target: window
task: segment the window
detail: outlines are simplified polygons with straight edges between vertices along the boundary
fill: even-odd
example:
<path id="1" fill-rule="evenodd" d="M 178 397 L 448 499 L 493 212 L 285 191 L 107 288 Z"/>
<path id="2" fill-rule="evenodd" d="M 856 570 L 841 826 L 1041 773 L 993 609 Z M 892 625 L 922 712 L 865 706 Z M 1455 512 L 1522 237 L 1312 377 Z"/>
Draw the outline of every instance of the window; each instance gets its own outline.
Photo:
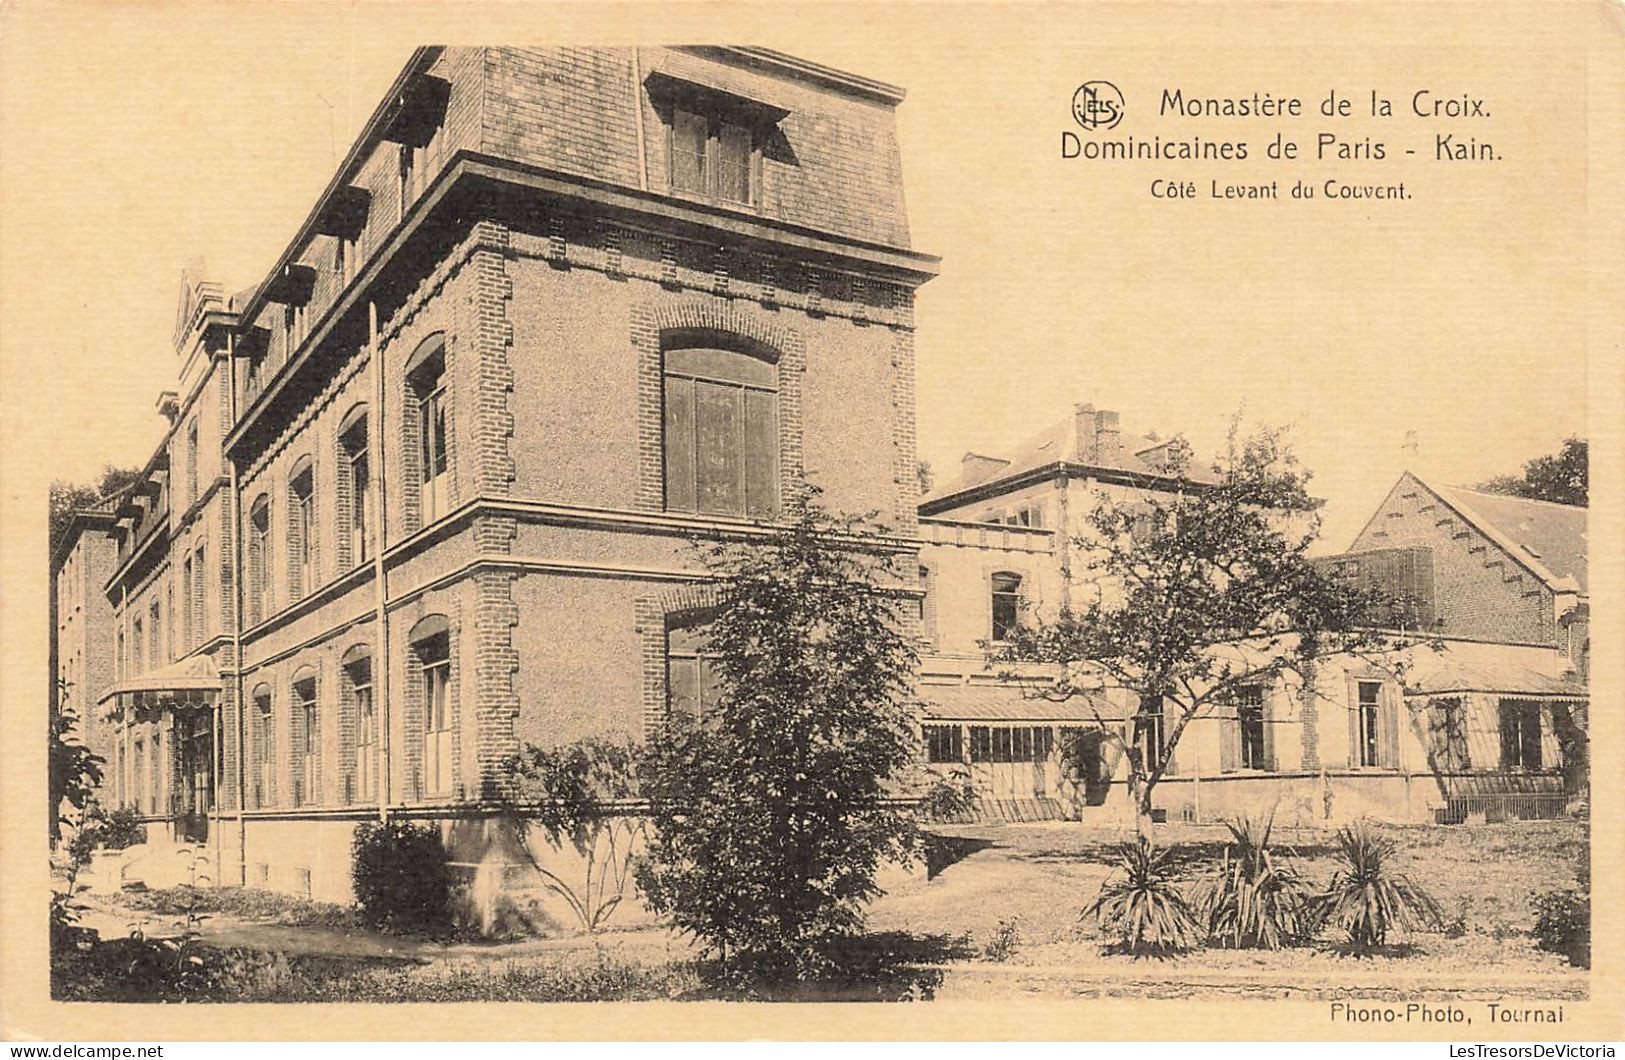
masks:
<path id="1" fill-rule="evenodd" d="M 419 449 L 417 456 L 421 489 L 421 525 L 427 525 L 446 514 L 449 506 L 449 470 L 446 404 L 444 343 L 437 337 L 427 341 L 413 359 L 419 362 L 409 371 L 408 378 L 416 409 Z"/>
<path id="2" fill-rule="evenodd" d="M 207 598 L 205 581 L 207 568 L 205 562 L 205 546 L 201 543 L 195 551 L 194 576 L 195 580 L 194 587 L 195 596 L 191 599 L 197 604 L 196 634 L 199 639 L 206 635 L 210 627 L 209 610 L 204 602 Z"/>
<path id="3" fill-rule="evenodd" d="M 343 667 L 343 677 L 355 709 L 356 725 L 355 774 L 355 797 L 359 800 L 369 800 L 377 796 L 376 776 L 377 760 L 377 727 L 372 678 L 372 659 L 365 648 L 356 648 L 347 654 Z"/>
<path id="4" fill-rule="evenodd" d="M 450 794 L 453 786 L 453 707 L 450 701 L 450 653 L 449 632 L 444 617 L 434 616 L 420 622 L 413 640 L 421 684 L 424 733 L 423 761 L 424 795 Z"/>
<path id="5" fill-rule="evenodd" d="M 1054 729 L 1049 727 L 971 726 L 970 730 L 971 762 L 1018 763 L 1047 761 L 1054 749 Z"/>
<path id="6" fill-rule="evenodd" d="M 253 694 L 254 714 L 256 720 L 258 751 L 253 779 L 254 806 L 263 808 L 272 804 L 275 754 L 273 703 L 271 689 L 266 685 L 259 685 Z"/>
<path id="7" fill-rule="evenodd" d="M 1541 709 L 1538 703 L 1526 701 L 1500 700 L 1499 705 L 1499 717 L 1502 769 L 1532 772 L 1541 770 L 1543 766 L 1541 740 Z"/>
<path id="8" fill-rule="evenodd" d="M 1019 507 L 1007 513 L 1003 513 L 1001 518 L 999 513 L 994 513 L 989 521 L 996 522 L 1001 522 L 1006 525 L 1039 528 L 1043 527 L 1043 507 L 1038 504 L 1027 504 Z"/>
<path id="9" fill-rule="evenodd" d="M 315 526 L 313 506 L 313 470 L 307 459 L 296 468 L 290 480 L 288 537 L 291 593 L 294 598 L 301 597 L 315 586 L 314 558 L 315 544 Z"/>
<path id="10" fill-rule="evenodd" d="M 918 609 L 920 636 L 927 642 L 933 642 L 935 638 L 935 602 L 930 567 L 919 566 L 917 572 L 920 595 Z"/>
<path id="11" fill-rule="evenodd" d="M 296 676 L 292 686 L 296 716 L 298 721 L 299 755 L 299 782 L 295 792 L 295 803 L 301 805 L 312 805 L 320 802 L 319 745 L 319 712 L 317 696 L 317 682 L 315 674 L 307 668 Z"/>
<path id="12" fill-rule="evenodd" d="M 371 558 L 368 503 L 370 483 L 367 425 L 364 416 L 347 430 L 341 438 L 342 462 L 341 472 L 346 476 L 349 498 L 349 517 L 343 531 L 346 536 L 349 562 L 352 567 L 359 566 Z"/>
<path id="13" fill-rule="evenodd" d="M 300 303 L 289 303 L 284 306 L 283 330 L 284 334 L 284 360 L 290 359 L 306 337 L 308 320 L 306 304 Z"/>
<path id="14" fill-rule="evenodd" d="M 1266 770 L 1271 768 L 1266 751 L 1266 732 L 1264 688 L 1256 684 L 1238 688 L 1236 699 L 1237 722 L 1239 733 L 1239 768 L 1250 770 Z"/>
<path id="15" fill-rule="evenodd" d="M 421 192 L 423 153 L 424 148 L 407 144 L 400 144 L 398 179 L 400 215 L 404 217 Z"/>
<path id="16" fill-rule="evenodd" d="M 1436 771 L 1446 773 L 1464 772 L 1471 768 L 1465 710 L 1461 699 L 1452 697 L 1433 699 L 1427 714 L 1433 755 L 1433 766 Z"/>
<path id="17" fill-rule="evenodd" d="M 702 720 L 719 702 L 720 687 L 715 668 L 715 657 L 710 652 L 706 628 L 710 614 L 690 614 L 672 622 L 667 628 L 667 694 L 668 716 L 684 716 L 694 720 Z"/>
<path id="18" fill-rule="evenodd" d="M 931 763 L 957 763 L 963 761 L 962 726 L 956 725 L 927 725 L 922 729 L 927 752 L 927 761 Z"/>
<path id="19" fill-rule="evenodd" d="M 186 441 L 187 457 L 187 500 L 188 506 L 197 500 L 199 493 L 199 441 L 198 424 L 195 419 L 189 426 Z"/>
<path id="20" fill-rule="evenodd" d="M 156 669 L 160 662 L 161 609 L 158 600 L 153 600 L 149 606 L 150 630 L 150 637 L 148 659 L 148 669 Z"/>
<path id="21" fill-rule="evenodd" d="M 995 641 L 1007 640 L 1011 634 L 1019 628 L 1022 578 L 1018 573 L 1000 572 L 991 576 L 991 639 Z"/>
<path id="22" fill-rule="evenodd" d="M 757 155 L 754 133 L 745 125 L 675 106 L 669 128 L 670 144 L 670 188 L 676 192 L 747 205 L 755 201 Z"/>
<path id="23" fill-rule="evenodd" d="M 354 280 L 359 250 L 356 238 L 352 235 L 334 235 L 334 248 L 333 271 L 338 280 L 341 289 L 347 287 Z"/>
<path id="24" fill-rule="evenodd" d="M 666 506 L 668 510 L 752 517 L 772 517 L 779 509 L 779 471 L 777 366 L 753 352 L 706 346 L 682 346 L 666 349 L 664 357 Z"/>
<path id="25" fill-rule="evenodd" d="M 1358 756 L 1356 764 L 1367 767 L 1375 767 L 1381 764 L 1380 702 L 1381 682 L 1360 681 L 1358 685 L 1356 732 Z"/>
<path id="26" fill-rule="evenodd" d="M 269 616 L 269 562 L 270 516 L 268 499 L 262 495 L 252 505 L 249 521 L 249 617 L 250 623 L 257 623 Z"/>
<path id="27" fill-rule="evenodd" d="M 131 665 L 129 669 L 132 674 L 142 672 L 142 663 L 144 658 L 143 645 L 143 623 L 141 617 L 133 619 L 131 635 Z"/>
<path id="28" fill-rule="evenodd" d="M 190 554 L 183 559 L 182 568 L 182 626 L 183 650 L 189 650 L 193 644 L 193 608 L 192 604 L 193 584 L 193 562 Z"/>
<path id="29" fill-rule="evenodd" d="M 1152 696 L 1144 701 L 1134 720 L 1134 740 L 1140 750 L 1143 766 L 1147 773 L 1153 772 L 1162 767 L 1166 757 L 1166 729 L 1163 698 L 1159 696 Z"/>

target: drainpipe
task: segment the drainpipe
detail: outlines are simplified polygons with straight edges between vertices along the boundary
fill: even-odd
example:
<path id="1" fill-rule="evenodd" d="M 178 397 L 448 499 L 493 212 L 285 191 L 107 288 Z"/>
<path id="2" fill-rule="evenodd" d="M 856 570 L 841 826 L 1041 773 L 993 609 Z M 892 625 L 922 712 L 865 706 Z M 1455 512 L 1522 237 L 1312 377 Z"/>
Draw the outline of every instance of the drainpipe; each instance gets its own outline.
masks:
<path id="1" fill-rule="evenodd" d="M 242 637 L 244 603 L 242 536 L 239 472 L 235 460 L 228 459 L 233 547 L 233 664 L 234 699 L 236 706 L 236 792 L 239 851 L 239 886 L 246 886 L 246 829 L 245 724 Z M 227 331 L 227 361 L 230 378 L 229 394 L 231 419 L 234 428 L 238 419 L 238 374 L 235 356 L 235 335 Z"/>
<path id="2" fill-rule="evenodd" d="M 383 427 L 385 416 L 385 392 L 383 368 L 378 338 L 378 318 L 376 301 L 368 300 L 369 354 L 374 384 L 374 411 L 368 433 L 368 442 L 376 502 L 373 506 L 375 625 L 376 642 L 373 659 L 378 758 L 377 767 L 378 810 L 380 822 L 388 822 L 391 776 L 391 719 L 389 691 L 389 667 L 386 569 L 384 559 L 387 525 L 386 512 L 386 465 L 383 448 Z"/>

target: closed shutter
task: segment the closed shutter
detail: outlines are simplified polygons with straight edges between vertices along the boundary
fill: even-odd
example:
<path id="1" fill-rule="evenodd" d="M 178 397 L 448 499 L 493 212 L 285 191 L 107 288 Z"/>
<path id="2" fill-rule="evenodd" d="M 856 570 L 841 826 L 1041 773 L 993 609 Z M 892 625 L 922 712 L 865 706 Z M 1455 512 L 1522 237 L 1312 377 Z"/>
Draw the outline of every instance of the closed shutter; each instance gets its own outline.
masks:
<path id="1" fill-rule="evenodd" d="M 771 517 L 778 512 L 778 430 L 776 414 L 776 395 L 747 389 L 744 393 L 744 426 L 745 490 L 748 516 Z"/>
<path id="2" fill-rule="evenodd" d="M 1361 758 L 1359 682 L 1351 677 L 1347 682 L 1346 711 L 1348 721 L 1347 730 L 1347 743 L 1348 749 L 1347 762 L 1349 769 L 1360 767 Z"/>
<path id="3" fill-rule="evenodd" d="M 695 385 L 696 491 L 699 512 L 715 514 L 744 514 L 742 469 L 740 465 L 741 391 L 698 381 Z"/>
<path id="4" fill-rule="evenodd" d="M 1233 772 L 1240 768 L 1240 756 L 1241 728 L 1239 718 L 1220 716 L 1220 772 Z M 1236 709 L 1239 716 L 1239 709 L 1226 705 L 1220 710 L 1229 710 Z"/>
<path id="5" fill-rule="evenodd" d="M 666 507 L 671 510 L 691 511 L 695 509 L 695 474 L 693 381 L 668 378 L 665 383 L 665 449 Z"/>
<path id="6" fill-rule="evenodd" d="M 1384 768 L 1395 769 L 1400 768 L 1399 748 L 1400 701 L 1402 696 L 1399 686 L 1392 682 L 1384 682 L 1379 698 L 1380 708 L 1379 733 L 1381 764 Z"/>
<path id="7" fill-rule="evenodd" d="M 1260 714 L 1263 730 L 1264 765 L 1269 771 L 1279 771 L 1280 767 L 1277 755 L 1275 735 L 1275 726 L 1273 722 L 1273 702 L 1275 698 L 1275 688 L 1267 685 L 1261 695 Z"/>

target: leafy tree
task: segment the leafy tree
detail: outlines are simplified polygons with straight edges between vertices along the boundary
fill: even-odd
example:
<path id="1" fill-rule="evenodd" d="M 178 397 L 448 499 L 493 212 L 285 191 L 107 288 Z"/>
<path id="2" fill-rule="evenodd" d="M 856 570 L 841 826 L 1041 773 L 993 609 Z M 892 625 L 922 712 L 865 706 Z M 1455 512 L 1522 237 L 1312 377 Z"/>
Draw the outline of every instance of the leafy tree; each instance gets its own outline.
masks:
<path id="1" fill-rule="evenodd" d="M 83 814 L 102 778 L 103 758 L 79 742 L 77 713 L 68 698 L 73 683 L 59 678 L 57 696 L 49 715 L 48 787 L 50 839 L 53 847 L 60 837 L 61 809 L 65 801 L 77 814 Z"/>
<path id="2" fill-rule="evenodd" d="M 48 547 L 53 548 L 65 531 L 74 511 L 88 507 L 126 487 L 140 475 L 139 469 L 115 467 L 107 464 L 95 485 L 82 485 L 59 480 L 51 483 L 49 497 Z"/>
<path id="3" fill-rule="evenodd" d="M 769 542 L 708 548 L 708 562 L 718 576 L 706 650 L 716 676 L 717 700 L 697 722 L 678 715 L 651 744 L 644 788 L 653 824 L 648 857 L 638 881 L 652 907 L 698 941 L 728 977 L 750 984 L 813 980 L 833 969 L 838 941 L 862 929 L 864 905 L 880 893 L 874 879 L 881 862 L 914 858 L 919 839 L 915 812 L 898 798 L 917 761 L 912 690 L 915 657 L 895 598 L 875 587 L 903 581 L 884 540 L 854 519 L 832 520 L 807 496 L 792 504 L 787 525 Z"/>
<path id="4" fill-rule="evenodd" d="M 1583 507 L 1588 505 L 1588 443 L 1585 438 L 1571 437 L 1564 440 L 1558 453 L 1537 457 L 1525 463 L 1522 477 L 1501 475 L 1479 484 L 1477 488 L 1484 491 Z"/>
<path id="5" fill-rule="evenodd" d="M 1097 705 L 1108 694 L 1130 702 L 1130 733 L 1098 708 L 1074 743 L 1085 739 L 1121 749 L 1141 836 L 1150 833 L 1153 790 L 1168 769 L 1178 743 L 1192 721 L 1207 717 L 1235 717 L 1238 692 L 1245 686 L 1270 683 L 1289 672 L 1309 673 L 1318 659 L 1337 652 L 1380 656 L 1396 666 L 1400 642 L 1371 628 L 1370 617 L 1387 603 L 1381 595 L 1323 572 L 1306 556 L 1319 531 L 1318 502 L 1307 493 L 1308 476 L 1278 431 L 1266 430 L 1241 440 L 1233 428 L 1227 451 L 1208 476 L 1192 477 L 1187 446 L 1174 445 L 1170 489 L 1123 497 L 1100 493 L 1074 546 L 1100 591 L 1083 609 L 1064 611 L 1052 621 L 1029 615 L 994 656 L 995 662 L 1050 664 L 1059 674 L 1053 681 L 1027 678 L 1038 696 L 1054 699 L 1086 698 Z"/>
<path id="6" fill-rule="evenodd" d="M 916 471 L 919 493 L 922 497 L 932 491 L 934 480 L 933 469 L 927 461 L 919 460 L 916 465 Z"/>

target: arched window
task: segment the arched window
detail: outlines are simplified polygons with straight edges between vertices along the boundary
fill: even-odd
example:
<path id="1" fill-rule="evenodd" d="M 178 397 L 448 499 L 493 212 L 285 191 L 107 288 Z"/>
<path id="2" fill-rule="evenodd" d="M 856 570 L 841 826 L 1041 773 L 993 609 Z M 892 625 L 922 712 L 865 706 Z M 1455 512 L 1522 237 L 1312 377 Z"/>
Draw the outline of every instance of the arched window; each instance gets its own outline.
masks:
<path id="1" fill-rule="evenodd" d="M 455 707 L 451 701 L 449 624 L 444 616 L 434 615 L 421 620 L 412 630 L 410 638 L 421 696 L 419 708 L 424 736 L 423 751 L 423 795 L 444 795 L 452 792 L 454 772 L 453 738 Z"/>
<path id="2" fill-rule="evenodd" d="M 409 464 L 415 461 L 420 487 L 420 526 L 426 526 L 445 515 L 449 508 L 449 470 L 444 338 L 437 335 L 424 340 L 408 361 L 406 373 L 416 431 L 416 454 L 410 454 Z"/>
<path id="3" fill-rule="evenodd" d="M 999 572 L 991 576 L 991 639 L 995 641 L 1007 640 L 1020 624 L 1022 576 L 1012 572 Z"/>
<path id="4" fill-rule="evenodd" d="M 371 557 L 368 498 L 371 477 L 368 441 L 368 425 L 365 407 L 358 407 L 349 414 L 341 427 L 339 437 L 339 476 L 340 546 L 345 569 L 352 569 L 365 563 Z"/>
<path id="5" fill-rule="evenodd" d="M 248 606 L 250 623 L 254 624 L 264 620 L 269 615 L 269 574 L 270 510 L 268 498 L 262 494 L 251 504 L 248 531 Z"/>
<path id="6" fill-rule="evenodd" d="M 355 746 L 354 751 L 354 798 L 359 801 L 369 800 L 377 796 L 377 722 L 374 695 L 371 648 L 366 645 L 355 645 L 343 656 L 341 667 L 342 690 L 354 715 Z"/>
<path id="7" fill-rule="evenodd" d="M 306 666 L 295 672 L 291 686 L 293 702 L 293 734 L 295 745 L 294 801 L 296 805 L 315 805 L 321 802 L 320 757 L 320 728 L 317 675 L 314 668 Z"/>
<path id="8" fill-rule="evenodd" d="M 663 366 L 665 405 L 664 428 L 666 503 L 667 510 L 723 515 L 770 517 L 779 511 L 778 371 L 768 351 L 725 336 L 683 334 L 666 345 Z"/>
<path id="9" fill-rule="evenodd" d="M 252 784 L 253 805 L 257 808 L 271 806 L 274 796 L 275 752 L 274 723 L 272 689 L 266 683 L 255 688 L 252 694 L 255 751 Z"/>
<path id="10" fill-rule="evenodd" d="M 315 543 L 316 525 L 314 515 L 314 479 L 312 463 L 308 456 L 296 464 L 289 478 L 288 554 L 290 599 L 298 600 L 315 587 Z"/>

